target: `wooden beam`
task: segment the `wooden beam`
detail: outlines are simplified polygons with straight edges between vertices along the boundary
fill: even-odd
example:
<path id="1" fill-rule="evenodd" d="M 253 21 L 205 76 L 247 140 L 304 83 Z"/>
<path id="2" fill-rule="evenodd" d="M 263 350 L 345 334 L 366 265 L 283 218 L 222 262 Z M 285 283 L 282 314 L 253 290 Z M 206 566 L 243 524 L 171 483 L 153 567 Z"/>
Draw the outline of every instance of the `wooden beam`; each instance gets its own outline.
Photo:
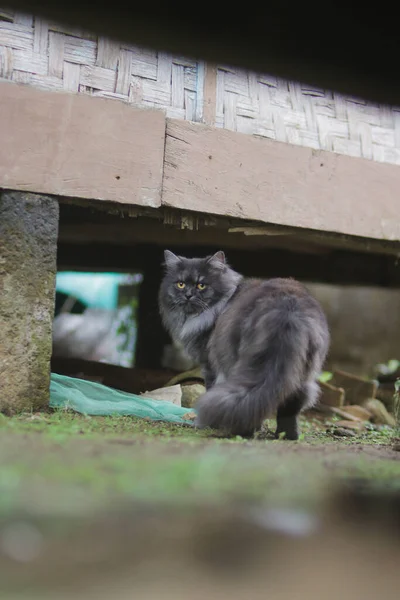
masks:
<path id="1" fill-rule="evenodd" d="M 304 281 L 336 284 L 393 287 L 400 288 L 400 268 L 396 264 L 396 257 L 372 254 L 367 257 L 364 253 L 340 250 L 318 255 L 311 255 L 279 249 L 258 249 L 254 250 L 229 249 L 227 257 L 232 267 L 247 276 L 264 277 L 294 277 Z M 140 244 L 130 247 L 106 244 L 67 244 L 61 243 L 58 247 L 58 270 L 88 270 L 105 271 L 110 269 L 122 272 L 149 272 L 149 266 L 160 265 L 163 260 L 163 247 L 150 244 Z M 210 254 L 220 249 L 215 241 L 214 246 L 208 245 L 189 246 L 169 245 L 169 249 L 185 256 L 201 256 Z"/>
<path id="2" fill-rule="evenodd" d="M 230 232 L 226 229 L 208 226 L 193 230 L 180 228 L 172 225 L 165 225 L 154 219 L 134 218 L 114 219 L 109 214 L 104 223 L 95 223 L 85 222 L 83 218 L 80 223 L 65 223 L 60 219 L 59 241 L 65 243 L 95 243 L 114 244 L 117 239 L 119 244 L 131 247 L 141 243 L 167 246 L 172 245 L 189 246 L 193 247 L 197 245 L 212 246 L 217 238 L 220 245 L 226 249 L 230 248 L 239 249 L 250 249 L 270 247 L 282 247 L 287 250 L 297 251 L 306 254 L 312 254 L 330 251 L 329 247 L 319 245 L 305 239 L 299 239 L 292 235 L 246 235 L 239 232 L 235 234 Z"/>
<path id="3" fill-rule="evenodd" d="M 154 207 L 160 206 L 165 130 L 165 117 L 161 111 L 139 110 L 121 102 L 88 96 L 40 91 L 32 87 L 3 82 L 0 85 L 0 187 L 18 190 L 90 199 L 105 200 Z"/>
<path id="4" fill-rule="evenodd" d="M 162 245 L 212 246 L 217 238 L 220 246 L 226 249 L 250 249 L 274 247 L 306 254 L 329 252 L 335 249 L 351 250 L 368 254 L 386 254 L 399 258 L 399 244 L 395 241 L 379 240 L 293 227 L 287 227 L 234 218 L 196 213 L 163 207 L 155 209 L 87 200 L 64 201 L 60 199 L 59 241 L 65 243 L 107 243 L 132 246 L 140 243 Z M 193 226 L 192 230 L 187 227 L 189 221 Z"/>
<path id="5" fill-rule="evenodd" d="M 276 224 L 385 240 L 400 241 L 400 221 L 398 217 L 400 209 L 400 168 L 396 166 L 282 143 L 184 121 L 168 119 L 162 199 L 163 205 L 186 210 L 250 219 Z"/>

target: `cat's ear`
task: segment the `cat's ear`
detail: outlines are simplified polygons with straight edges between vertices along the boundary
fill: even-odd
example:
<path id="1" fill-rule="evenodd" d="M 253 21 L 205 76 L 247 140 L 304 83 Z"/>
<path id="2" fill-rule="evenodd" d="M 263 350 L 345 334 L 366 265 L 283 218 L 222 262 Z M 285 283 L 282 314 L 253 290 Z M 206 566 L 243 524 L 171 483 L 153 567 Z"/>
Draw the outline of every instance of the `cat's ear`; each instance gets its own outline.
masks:
<path id="1" fill-rule="evenodd" d="M 222 268 L 226 263 L 225 255 L 223 251 L 219 251 L 209 258 L 207 262 L 209 263 L 213 263 L 216 267 Z"/>
<path id="2" fill-rule="evenodd" d="M 181 258 L 177 256 L 172 252 L 168 250 L 164 250 L 164 258 L 165 264 L 167 268 L 171 268 L 174 267 L 181 262 Z"/>

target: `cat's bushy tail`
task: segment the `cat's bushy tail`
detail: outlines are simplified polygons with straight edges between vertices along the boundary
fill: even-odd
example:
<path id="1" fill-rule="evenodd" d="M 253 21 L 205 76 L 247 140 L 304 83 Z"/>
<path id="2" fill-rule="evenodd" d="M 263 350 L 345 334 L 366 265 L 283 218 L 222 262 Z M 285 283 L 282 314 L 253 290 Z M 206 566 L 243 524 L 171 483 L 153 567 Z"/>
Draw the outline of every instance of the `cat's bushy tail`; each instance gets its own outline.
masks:
<path id="1" fill-rule="evenodd" d="M 200 427 L 209 427 L 223 430 L 231 434 L 244 436 L 251 435 L 261 427 L 263 421 L 281 405 L 289 396 L 302 388 L 310 374 L 314 360 L 310 326 L 306 317 L 295 310 L 291 310 L 291 302 L 283 302 L 280 307 L 269 311 L 251 334 L 251 339 L 242 339 L 239 359 L 225 381 L 218 383 L 204 394 L 199 400 L 196 406 L 198 414 L 196 425 Z"/>

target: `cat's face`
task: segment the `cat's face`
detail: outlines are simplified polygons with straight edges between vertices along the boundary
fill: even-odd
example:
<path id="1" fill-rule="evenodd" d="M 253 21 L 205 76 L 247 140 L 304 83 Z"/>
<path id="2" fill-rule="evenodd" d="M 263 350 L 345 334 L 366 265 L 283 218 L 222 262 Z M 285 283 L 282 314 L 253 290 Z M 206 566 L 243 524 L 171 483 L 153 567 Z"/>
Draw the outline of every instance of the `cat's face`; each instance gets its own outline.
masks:
<path id="1" fill-rule="evenodd" d="M 162 282 L 160 292 L 163 302 L 170 310 L 179 309 L 184 311 L 188 315 L 199 314 L 216 304 L 228 291 L 227 287 L 226 276 L 229 269 L 225 264 L 225 258 L 223 252 L 218 252 L 212 257 L 190 259 L 178 256 L 167 250 L 165 250 L 165 259 L 166 273 Z"/>

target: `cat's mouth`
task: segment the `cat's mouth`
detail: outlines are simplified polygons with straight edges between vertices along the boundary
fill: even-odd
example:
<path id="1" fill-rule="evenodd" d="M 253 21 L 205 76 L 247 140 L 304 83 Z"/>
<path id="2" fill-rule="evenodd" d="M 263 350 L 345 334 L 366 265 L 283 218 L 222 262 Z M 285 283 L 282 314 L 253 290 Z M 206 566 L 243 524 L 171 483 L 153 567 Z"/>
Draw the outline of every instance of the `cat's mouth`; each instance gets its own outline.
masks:
<path id="1" fill-rule="evenodd" d="M 185 306 L 185 310 L 189 313 L 193 314 L 194 313 L 199 313 L 203 311 L 204 309 L 196 300 L 195 298 L 191 298 L 186 301 Z"/>

